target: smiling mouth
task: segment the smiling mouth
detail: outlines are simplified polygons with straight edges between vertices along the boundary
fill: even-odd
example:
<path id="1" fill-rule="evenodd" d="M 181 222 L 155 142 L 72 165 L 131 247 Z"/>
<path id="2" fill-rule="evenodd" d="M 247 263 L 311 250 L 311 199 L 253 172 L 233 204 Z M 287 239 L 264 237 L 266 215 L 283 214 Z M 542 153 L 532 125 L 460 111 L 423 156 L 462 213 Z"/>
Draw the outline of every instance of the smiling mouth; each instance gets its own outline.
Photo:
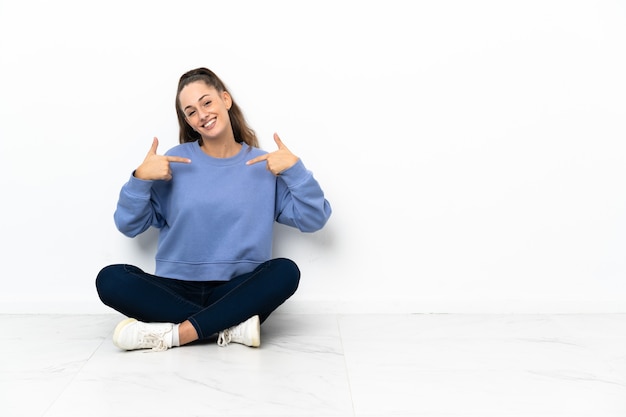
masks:
<path id="1" fill-rule="evenodd" d="M 213 126 L 215 124 L 216 120 L 217 119 L 213 119 L 207 122 L 207 123 L 203 125 L 203 127 L 208 129 L 209 128 Z"/>

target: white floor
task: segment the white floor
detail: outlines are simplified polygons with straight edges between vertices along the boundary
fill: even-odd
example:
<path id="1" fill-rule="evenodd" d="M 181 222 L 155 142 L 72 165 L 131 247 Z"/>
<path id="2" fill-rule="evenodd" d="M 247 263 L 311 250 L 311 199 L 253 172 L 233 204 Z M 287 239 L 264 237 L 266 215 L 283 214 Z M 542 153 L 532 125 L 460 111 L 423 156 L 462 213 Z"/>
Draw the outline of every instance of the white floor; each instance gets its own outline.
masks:
<path id="1" fill-rule="evenodd" d="M 29 416 L 55 417 L 228 416 L 414 416 L 538 417 L 549 416 L 626 417 L 626 315 L 300 315 L 276 313 L 262 327 L 262 346 L 256 349 L 234 344 L 222 349 L 212 342 L 157 352 L 121 352 L 111 342 L 111 332 L 121 315 L 72 316 L 62 315 L 0 315 L 0 415 L 6 417 Z"/>

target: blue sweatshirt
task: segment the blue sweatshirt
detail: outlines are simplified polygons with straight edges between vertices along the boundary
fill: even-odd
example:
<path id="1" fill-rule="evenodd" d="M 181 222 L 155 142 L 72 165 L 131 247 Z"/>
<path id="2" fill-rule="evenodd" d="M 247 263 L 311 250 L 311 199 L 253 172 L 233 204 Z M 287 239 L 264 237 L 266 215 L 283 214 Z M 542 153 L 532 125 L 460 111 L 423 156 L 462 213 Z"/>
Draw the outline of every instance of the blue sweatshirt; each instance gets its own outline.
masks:
<path id="1" fill-rule="evenodd" d="M 323 228 L 331 214 L 331 208 L 322 190 L 310 171 L 306 169 L 301 160 L 278 176 L 274 176 L 266 167 L 265 161 L 247 166 L 245 162 L 267 152 L 244 144 L 238 154 L 229 158 L 213 158 L 204 153 L 197 142 L 179 144 L 165 154 L 190 158 L 192 163 L 171 163 L 172 179 L 149 181 L 131 177 L 121 190 L 114 218 L 118 230 L 128 237 L 135 237 L 152 226 L 160 229 L 155 274 L 159 276 L 191 281 L 226 281 L 240 274 L 249 272 L 272 257 L 273 221 L 297 228 L 303 232 L 313 232 Z"/>

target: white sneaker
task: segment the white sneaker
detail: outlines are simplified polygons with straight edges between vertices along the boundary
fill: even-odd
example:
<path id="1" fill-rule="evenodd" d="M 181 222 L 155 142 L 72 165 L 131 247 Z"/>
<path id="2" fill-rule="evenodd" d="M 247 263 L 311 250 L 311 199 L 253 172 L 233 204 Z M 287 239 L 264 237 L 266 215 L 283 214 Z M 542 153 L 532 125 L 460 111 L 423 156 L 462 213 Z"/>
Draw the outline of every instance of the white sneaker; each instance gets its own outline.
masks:
<path id="1" fill-rule="evenodd" d="M 172 347 L 172 331 L 175 324 L 169 323 L 144 323 L 132 318 L 128 318 L 119 323 L 114 330 L 113 339 L 113 343 L 118 347 L 125 350 L 146 349 L 151 349 L 154 351 L 163 351 Z"/>
<path id="2" fill-rule="evenodd" d="M 218 339 L 218 345 L 222 347 L 226 346 L 231 342 L 243 344 L 252 347 L 256 347 L 260 346 L 260 320 L 258 315 L 256 315 L 236 326 L 230 328 L 219 332 Z"/>

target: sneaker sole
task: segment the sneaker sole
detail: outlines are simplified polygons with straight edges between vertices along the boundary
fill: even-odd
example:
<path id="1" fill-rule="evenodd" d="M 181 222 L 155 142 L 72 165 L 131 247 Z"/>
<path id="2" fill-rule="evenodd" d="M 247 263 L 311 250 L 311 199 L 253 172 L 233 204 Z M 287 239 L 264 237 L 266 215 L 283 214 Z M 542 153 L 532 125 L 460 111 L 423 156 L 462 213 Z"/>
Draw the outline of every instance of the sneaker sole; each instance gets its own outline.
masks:
<path id="1" fill-rule="evenodd" d="M 125 326 L 129 324 L 137 321 L 137 320 L 133 318 L 129 318 L 120 322 L 116 327 L 113 334 L 113 341 L 114 345 L 122 349 L 127 350 L 118 344 L 119 335 L 121 331 Z"/>

